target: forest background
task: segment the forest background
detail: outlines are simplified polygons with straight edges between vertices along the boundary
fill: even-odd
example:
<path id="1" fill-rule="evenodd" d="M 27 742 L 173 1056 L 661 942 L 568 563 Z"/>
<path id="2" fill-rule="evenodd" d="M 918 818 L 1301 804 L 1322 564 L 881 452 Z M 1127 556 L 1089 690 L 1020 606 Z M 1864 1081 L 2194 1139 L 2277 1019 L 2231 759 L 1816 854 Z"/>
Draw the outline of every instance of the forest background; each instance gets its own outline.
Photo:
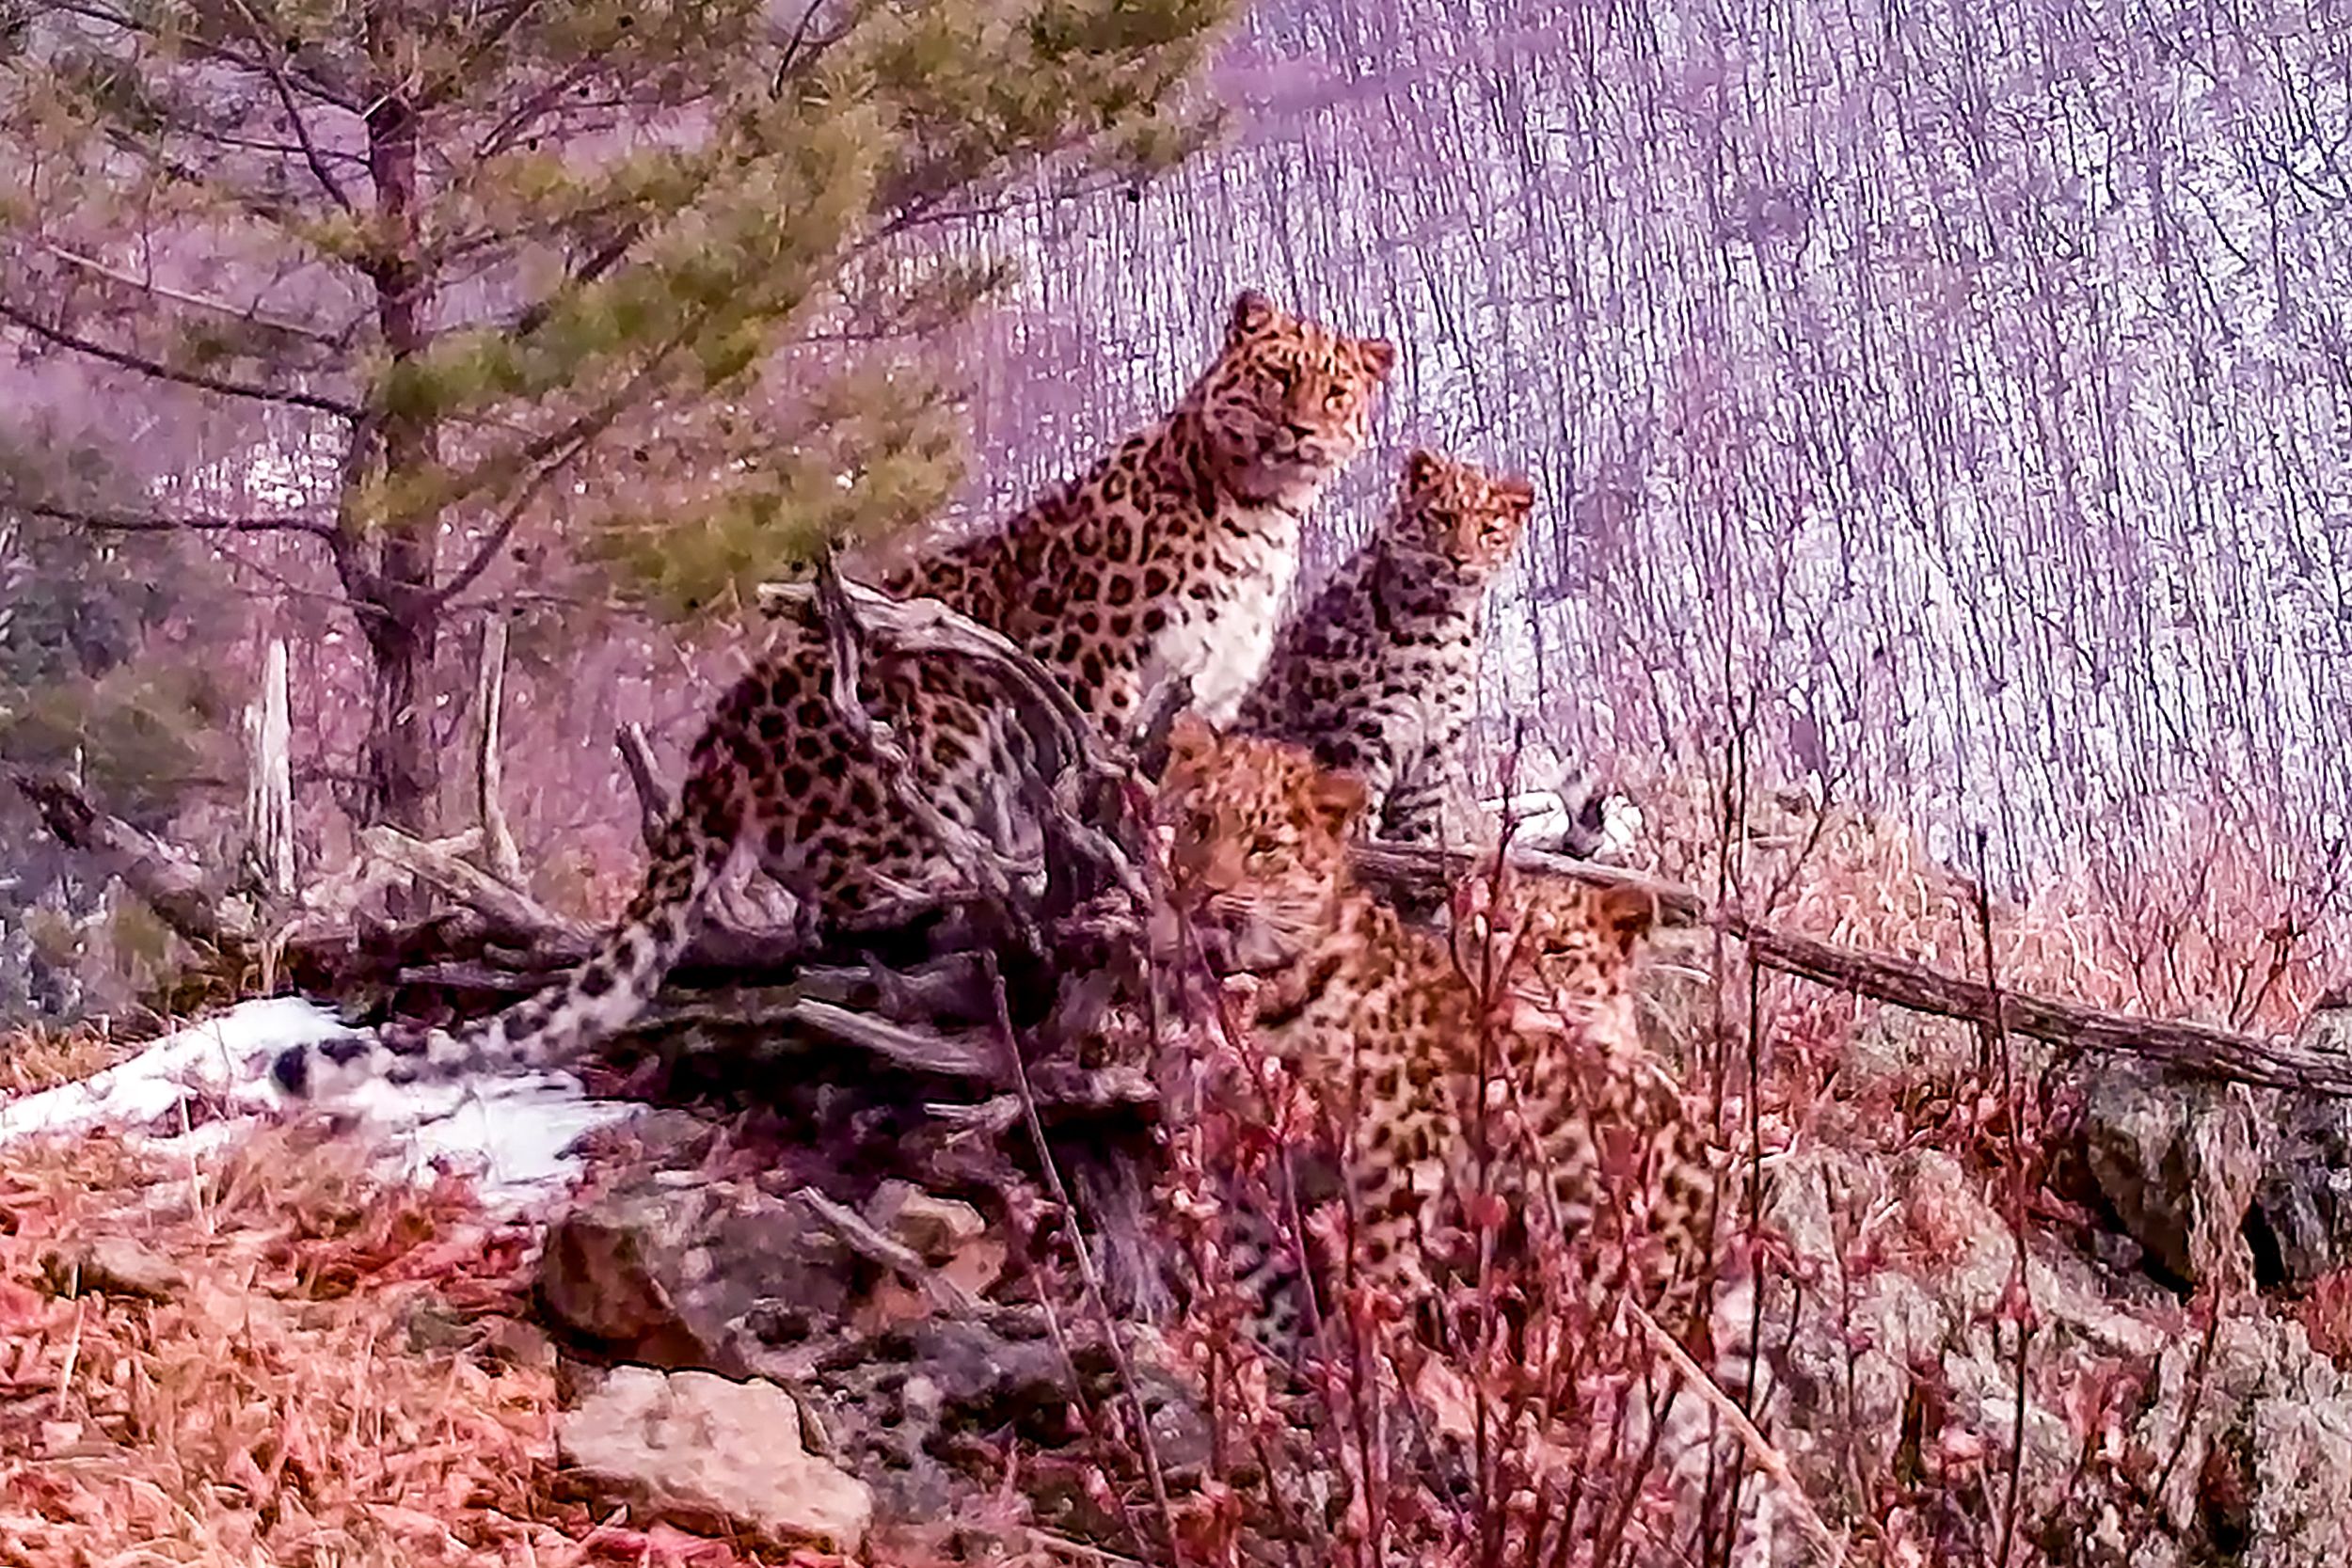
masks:
<path id="1" fill-rule="evenodd" d="M 128 178 L 124 134 L 153 153 L 182 109 L 131 78 L 58 83 L 116 118 L 99 138 L 53 99 L 13 97 L 0 200 L 0 746 L 9 759 L 72 769 L 107 808 L 226 855 L 244 799 L 239 724 L 274 641 L 288 645 L 299 851 L 305 875 L 344 863 L 358 825 L 464 821 L 477 649 L 495 621 L 509 636 L 504 801 L 537 894 L 562 909 L 603 913 L 638 863 L 634 805 L 611 736 L 639 721 L 674 767 L 719 681 L 755 645 L 742 589 L 823 532 L 982 526 L 1167 403 L 1197 369 L 1230 294 L 1245 284 L 1403 348 L 1380 437 L 1321 513 L 1307 570 L 1327 569 L 1377 515 L 1405 449 L 1422 442 L 1532 473 L 1543 498 L 1533 536 L 1497 607 L 1482 753 L 1491 767 L 1524 730 L 1658 802 L 1787 789 L 1878 812 L 2013 902 L 2059 910 L 2104 968 L 2070 989 L 2165 1012 L 2283 1026 L 2352 960 L 2344 895 L 2352 694 L 2352 30 L 2325 0 L 2169 8 L 2132 4 L 1441 4 L 1263 0 L 1216 42 L 1202 94 L 1180 87 L 1220 8 L 1170 1 L 1082 13 L 1017 93 L 953 19 L 876 40 L 870 9 L 826 13 L 789 87 L 690 71 L 689 8 L 483 6 L 437 65 L 458 82 L 501 43 L 549 101 L 484 76 L 466 118 L 437 108 L 410 216 L 354 215 L 400 183 L 402 133 L 297 37 L 222 64 L 275 135 L 196 176 L 166 153 Z M 115 1006 L 165 952 L 153 925 L 92 885 L 14 798 L 0 799 L 0 1018 Z M 699 208 L 692 243 L 648 256 L 628 214 L 714 189 L 680 130 L 756 91 L 726 128 L 738 182 Z M 66 24 L 110 26 L 105 7 L 24 7 L 5 35 L 17 89 Z M 377 344 L 412 331 L 432 376 L 345 384 L 354 323 Z M 290 30 L 235 2 L 190 8 L 231 55 Z M 2215 941 L 2294 958 L 2217 990 L 2194 948 Z M 387 271 L 405 222 L 441 244 L 430 291 Z M 859 140 L 848 82 L 902 111 L 892 138 Z M 431 439 L 431 484 L 382 483 L 401 442 Z M 485 241 L 428 228 L 458 194 Z M 341 118 L 348 143 L 289 132 Z"/>

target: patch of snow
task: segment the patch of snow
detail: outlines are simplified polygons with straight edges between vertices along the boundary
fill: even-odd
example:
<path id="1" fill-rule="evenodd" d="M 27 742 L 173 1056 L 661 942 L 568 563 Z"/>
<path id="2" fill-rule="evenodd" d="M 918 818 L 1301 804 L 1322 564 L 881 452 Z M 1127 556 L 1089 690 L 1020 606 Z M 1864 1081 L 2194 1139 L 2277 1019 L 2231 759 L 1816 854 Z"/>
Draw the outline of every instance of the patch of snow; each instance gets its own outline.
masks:
<path id="1" fill-rule="evenodd" d="M 566 1152 L 585 1133 L 628 1118 L 642 1108 L 630 1102 L 590 1100 L 569 1075 L 543 1074 L 405 1085 L 373 1080 L 336 1107 L 362 1116 L 365 1128 L 384 1139 L 402 1175 L 408 1180 L 428 1179 L 437 1167 L 474 1171 L 477 1192 L 485 1207 L 498 1212 L 516 1212 L 565 1189 L 580 1173 L 580 1161 Z"/>
<path id="2" fill-rule="evenodd" d="M 0 1103 L 0 1147 L 31 1133 L 87 1132 L 102 1127 L 134 1132 L 155 1122 L 182 1107 L 193 1094 L 210 1092 L 226 1096 L 230 1109 L 249 1115 L 280 1103 L 283 1097 L 268 1077 L 268 1066 L 278 1053 L 295 1045 L 354 1037 L 358 1032 L 304 999 L 284 997 L 251 1001 L 153 1042 L 140 1054 L 84 1080 Z"/>
<path id="3" fill-rule="evenodd" d="M 270 1076 L 271 1063 L 287 1048 L 359 1036 L 333 1014 L 297 997 L 249 1001 L 151 1044 L 141 1054 L 82 1081 L 0 1102 L 0 1147 L 36 1134 L 68 1135 L 109 1128 L 142 1147 L 196 1157 L 227 1148 L 288 1100 Z M 580 1163 L 567 1152 L 582 1134 L 634 1115 L 635 1104 L 587 1099 L 576 1081 L 562 1075 L 539 1075 L 408 1085 L 372 1081 L 335 1109 L 356 1118 L 355 1133 L 383 1145 L 383 1168 L 402 1180 L 421 1180 L 441 1167 L 474 1173 L 482 1203 L 495 1214 L 513 1214 L 561 1193 L 580 1174 Z"/>

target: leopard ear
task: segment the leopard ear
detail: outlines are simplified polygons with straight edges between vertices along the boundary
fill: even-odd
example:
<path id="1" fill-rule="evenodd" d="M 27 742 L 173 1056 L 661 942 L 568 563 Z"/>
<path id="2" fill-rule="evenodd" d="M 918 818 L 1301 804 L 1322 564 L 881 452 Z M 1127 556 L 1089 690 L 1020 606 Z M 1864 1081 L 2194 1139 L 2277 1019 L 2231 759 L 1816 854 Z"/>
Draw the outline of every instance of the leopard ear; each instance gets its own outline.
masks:
<path id="1" fill-rule="evenodd" d="M 1196 768 L 1205 762 L 1215 750 L 1219 740 L 1216 731 L 1196 712 L 1184 711 L 1174 719 L 1168 731 L 1166 776 L 1172 778 L 1181 772 Z"/>
<path id="2" fill-rule="evenodd" d="M 1375 378 L 1385 379 L 1393 370 L 1398 356 L 1394 343 L 1385 339 L 1358 340 L 1358 353 L 1366 371 Z"/>
<path id="3" fill-rule="evenodd" d="M 1369 797 L 1365 783 L 1356 774 L 1326 771 L 1319 774 L 1311 785 L 1308 796 L 1310 808 L 1317 823 L 1337 837 L 1345 838 L 1352 836 L 1356 824 L 1368 808 Z"/>
<path id="4" fill-rule="evenodd" d="M 1272 299 L 1261 291 L 1252 288 L 1242 291 L 1233 300 L 1229 315 L 1226 336 L 1230 346 L 1266 329 L 1276 319 L 1278 310 Z"/>
<path id="5" fill-rule="evenodd" d="M 1591 897 L 1598 927 L 1629 957 L 1655 927 L 1659 907 L 1654 894 L 1635 885 L 1613 884 L 1596 888 Z"/>
<path id="6" fill-rule="evenodd" d="M 1510 475 L 1494 480 L 1492 487 L 1493 493 L 1498 501 L 1510 510 L 1522 514 L 1532 511 L 1535 499 L 1535 492 L 1531 481 L 1523 476 Z"/>
<path id="7" fill-rule="evenodd" d="M 1443 457 L 1426 449 L 1415 449 L 1407 458 L 1403 476 L 1403 486 L 1406 496 L 1425 494 L 1434 489 L 1448 467 Z"/>

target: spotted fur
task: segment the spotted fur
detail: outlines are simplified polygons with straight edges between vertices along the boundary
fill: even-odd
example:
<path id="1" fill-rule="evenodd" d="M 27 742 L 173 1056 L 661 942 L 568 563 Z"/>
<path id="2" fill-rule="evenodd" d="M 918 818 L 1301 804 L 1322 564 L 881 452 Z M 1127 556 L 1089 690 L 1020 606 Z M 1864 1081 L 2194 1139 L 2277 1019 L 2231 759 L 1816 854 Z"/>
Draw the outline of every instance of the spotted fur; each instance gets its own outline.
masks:
<path id="1" fill-rule="evenodd" d="M 1370 820 L 1385 838 L 1435 844 L 1444 835 L 1446 800 L 1471 799 L 1465 762 L 1487 589 L 1520 541 L 1534 499 L 1530 483 L 1419 450 L 1406 463 L 1391 511 L 1365 546 L 1340 570 L 1304 613 L 1284 628 L 1264 674 L 1238 709 L 1238 729 L 1307 746 L 1324 767 L 1358 774 L 1369 791 Z"/>
<path id="2" fill-rule="evenodd" d="M 896 596 L 930 595 L 1025 647 L 1060 679 L 1110 739 L 1123 741 L 1157 681 L 1181 675 L 1209 711 L 1229 710 L 1263 666 L 1295 564 L 1301 517 L 1360 448 L 1395 352 L 1388 342 L 1340 334 L 1247 291 L 1232 306 L 1220 352 L 1169 414 L 1126 438 L 1083 475 L 1039 499 L 1000 531 L 885 577 L 882 586 Z M 891 726 L 914 767 L 911 780 L 888 779 L 827 703 L 832 663 L 812 609 L 803 601 L 775 609 L 768 655 L 723 698 L 694 749 L 678 806 L 661 832 L 639 893 L 596 952 L 561 985 L 459 1035 L 281 1057 L 277 1076 L 293 1092 L 326 1093 L 357 1075 L 444 1076 L 496 1063 L 543 1067 L 563 1062 L 636 1017 L 693 934 L 707 893 L 741 848 L 810 902 L 819 928 L 894 898 L 952 889 L 959 871 L 898 802 L 902 781 L 954 821 L 1021 841 L 1023 825 L 997 823 L 998 782 L 1019 759 L 1002 698 L 978 677 L 930 660 L 869 667 L 859 696 Z"/>
<path id="3" fill-rule="evenodd" d="M 1175 730 L 1162 799 L 1175 898 L 1221 974 L 1255 976 L 1253 1041 L 1311 1088 L 1342 1140 L 1338 1162 L 1354 1217 L 1356 1271 L 1421 1309 L 1434 1308 L 1440 1281 L 1468 1270 L 1465 1195 L 1483 1190 L 1505 1203 L 1505 1236 L 1577 1238 L 1597 1225 L 1638 1224 L 1649 1286 L 1694 1277 L 1707 1247 L 1712 1159 L 1671 1077 L 1640 1047 L 1629 978 L 1653 916 L 1647 895 L 1556 880 L 1501 886 L 1501 899 L 1472 897 L 1453 942 L 1412 927 L 1353 882 L 1346 847 L 1369 803 L 1359 781 L 1319 768 L 1305 749 L 1262 737 L 1220 736 L 1188 720 Z M 1263 1270 L 1250 1291 L 1268 1304 L 1263 1331 L 1279 1341 L 1294 1335 L 1298 1303 L 1282 1283 L 1288 1251 L 1244 1235 L 1241 1252 Z M 1489 1110 L 1483 1174 L 1470 1118 L 1483 1097 Z"/>

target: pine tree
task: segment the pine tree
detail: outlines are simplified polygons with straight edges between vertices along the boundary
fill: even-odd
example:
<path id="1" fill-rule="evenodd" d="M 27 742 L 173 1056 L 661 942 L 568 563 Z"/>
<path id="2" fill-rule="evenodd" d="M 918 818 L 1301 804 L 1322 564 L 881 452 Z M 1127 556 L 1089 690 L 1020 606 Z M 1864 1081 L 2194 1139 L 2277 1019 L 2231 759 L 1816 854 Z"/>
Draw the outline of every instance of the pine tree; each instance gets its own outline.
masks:
<path id="1" fill-rule="evenodd" d="M 829 0 L 785 8 L 731 0 L 14 0 L 0 26 L 0 334 L 112 378 L 124 395 L 186 396 L 266 416 L 335 462 L 331 501 L 281 516 L 94 511 L 35 493 L 17 503 L 93 529 L 183 528 L 297 536 L 325 551 L 370 659 L 371 705 L 359 769 L 366 815 L 420 832 L 434 801 L 436 656 L 453 602 L 513 553 L 517 530 L 552 521 L 596 558 L 676 606 L 706 604 L 832 537 L 898 528 L 933 510 L 957 481 L 961 427 L 950 395 L 908 348 L 965 316 L 1005 276 L 931 239 L 987 203 L 1098 182 L 1138 181 L 1200 144 L 1208 127 L 1183 93 L 1234 0 Z"/>

